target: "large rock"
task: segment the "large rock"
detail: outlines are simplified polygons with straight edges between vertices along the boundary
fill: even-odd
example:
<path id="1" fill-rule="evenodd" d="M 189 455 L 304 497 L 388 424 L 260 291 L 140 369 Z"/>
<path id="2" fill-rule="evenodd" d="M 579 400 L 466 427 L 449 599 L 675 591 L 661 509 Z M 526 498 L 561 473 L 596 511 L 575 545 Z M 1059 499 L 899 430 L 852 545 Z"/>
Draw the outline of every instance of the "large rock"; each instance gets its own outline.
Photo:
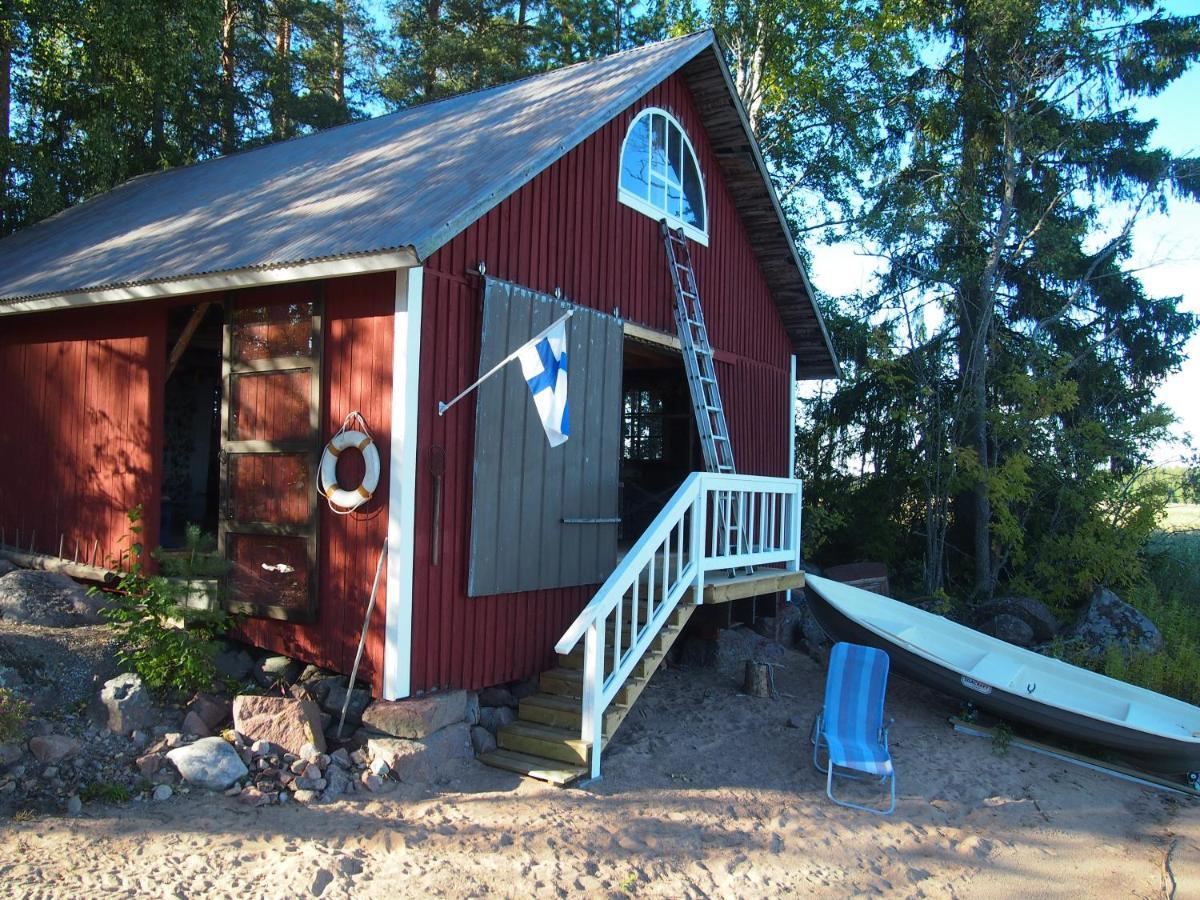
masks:
<path id="1" fill-rule="evenodd" d="M 453 761 L 474 758 L 474 752 L 471 739 L 471 727 L 464 722 L 459 722 L 435 732 L 419 740 L 385 737 L 368 740 L 368 753 L 373 760 L 383 760 L 399 780 L 409 783 L 429 783 L 435 779 L 441 767 Z"/>
<path id="2" fill-rule="evenodd" d="M 348 692 L 350 699 L 346 716 L 346 722 L 355 725 L 362 721 L 362 715 L 371 701 L 370 692 L 365 689 L 357 688 L 349 692 L 343 684 L 329 684 L 321 707 L 332 716 L 334 722 L 339 721 L 343 705 L 346 701 Z"/>
<path id="3" fill-rule="evenodd" d="M 244 648 L 232 643 L 226 643 L 223 649 L 216 653 L 213 659 L 214 667 L 219 675 L 226 679 L 240 682 L 244 681 L 250 676 L 254 666 L 253 660 Z"/>
<path id="4" fill-rule="evenodd" d="M 791 638 L 793 646 L 806 651 L 811 655 L 820 656 L 833 644 L 811 611 L 806 600 L 797 599 L 795 603 L 796 610 L 793 621 Z M 800 596 L 793 593 L 794 598 Z"/>
<path id="5" fill-rule="evenodd" d="M 234 729 L 249 741 L 263 740 L 282 748 L 287 752 L 299 755 L 302 747 L 310 743 L 323 753 L 326 747 L 320 710 L 312 700 L 284 697 L 238 695 L 233 702 Z"/>
<path id="6" fill-rule="evenodd" d="M 297 680 L 304 668 L 303 664 L 284 656 L 266 656 L 254 666 L 253 675 L 258 684 L 265 688 L 269 688 L 281 683 L 289 686 Z"/>
<path id="7" fill-rule="evenodd" d="M 517 715 L 513 708 L 505 706 L 498 707 L 482 707 L 480 711 L 479 726 L 495 734 L 500 727 L 516 721 Z"/>
<path id="8" fill-rule="evenodd" d="M 516 709 L 518 705 L 518 701 L 507 687 L 501 686 L 494 686 L 482 689 L 478 695 L 478 701 L 481 707 L 499 707 L 504 706 Z"/>
<path id="9" fill-rule="evenodd" d="M 1150 619 L 1106 588 L 1101 587 L 1096 589 L 1088 605 L 1081 613 L 1068 637 L 1068 641 L 1081 647 L 1086 653 L 1098 655 L 1111 645 L 1118 645 L 1127 657 L 1137 653 L 1154 653 L 1164 648 L 1164 641 L 1160 631 Z"/>
<path id="10" fill-rule="evenodd" d="M 248 770 L 238 753 L 230 744 L 220 737 L 206 737 L 192 744 L 169 751 L 166 755 L 186 782 L 213 790 L 224 790 L 248 774 Z"/>
<path id="11" fill-rule="evenodd" d="M 29 750 L 38 762 L 44 764 L 53 764 L 76 754 L 80 748 L 80 742 L 75 738 L 64 735 L 50 734 L 31 738 L 28 744 Z"/>
<path id="12" fill-rule="evenodd" d="M 103 603 L 100 597 L 89 597 L 85 590 L 68 576 L 52 572 L 18 569 L 0 577 L 0 617 L 13 622 L 54 627 L 68 627 L 101 623 L 99 610 Z"/>
<path id="13" fill-rule="evenodd" d="M 373 730 L 399 738 L 420 739 L 453 724 L 465 722 L 467 713 L 467 691 L 457 690 L 398 701 L 376 701 L 368 706 L 362 716 L 363 724 Z"/>
<path id="14" fill-rule="evenodd" d="M 0 578 L 15 570 L 17 567 L 12 563 L 6 559 L 0 558 Z"/>
<path id="15" fill-rule="evenodd" d="M 93 708 L 97 720 L 111 731 L 125 735 L 135 730 L 148 728 L 152 723 L 154 712 L 151 698 L 140 677 L 132 673 L 125 673 L 106 681 Z"/>
<path id="16" fill-rule="evenodd" d="M 1032 647 L 1036 642 L 1034 629 L 1024 620 L 1008 613 L 1000 613 L 980 624 L 979 630 L 1000 640 L 1022 647 Z"/>
<path id="17" fill-rule="evenodd" d="M 23 749 L 18 743 L 0 743 L 0 772 L 4 771 L 17 762 L 23 757 Z"/>
<path id="18" fill-rule="evenodd" d="M 1007 616 L 1021 621 L 1027 626 L 1031 635 L 1021 646 L 1050 642 L 1059 632 L 1059 622 L 1049 608 L 1036 599 L 1020 596 L 1008 596 L 996 598 L 980 605 L 974 610 L 973 621 L 985 631 L 1011 643 L 1020 643 L 1002 636 L 987 628 L 988 623 L 1002 616 Z M 1004 628 L 1015 635 L 1023 634 L 1024 630 L 1002 620 L 996 627 Z"/>
<path id="19" fill-rule="evenodd" d="M 206 693 L 197 693 L 188 705 L 188 711 L 197 715 L 211 733 L 232 717 L 231 701 L 227 698 Z"/>

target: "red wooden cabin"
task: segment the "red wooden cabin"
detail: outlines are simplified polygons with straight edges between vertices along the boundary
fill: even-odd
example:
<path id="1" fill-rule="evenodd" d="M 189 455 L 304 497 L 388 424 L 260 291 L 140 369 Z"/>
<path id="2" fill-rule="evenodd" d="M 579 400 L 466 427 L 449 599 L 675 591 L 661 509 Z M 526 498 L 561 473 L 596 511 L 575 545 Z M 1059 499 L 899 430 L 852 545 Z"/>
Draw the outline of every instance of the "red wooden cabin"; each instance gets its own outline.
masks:
<path id="1" fill-rule="evenodd" d="M 380 548 L 389 546 L 384 585 L 361 669 L 379 697 L 396 698 L 452 686 L 474 689 L 535 674 L 551 664 L 555 643 L 686 474 L 703 467 L 672 312 L 672 291 L 659 220 L 686 228 L 740 472 L 789 477 L 790 405 L 795 379 L 834 376 L 837 366 L 803 270 L 713 35 L 704 32 L 299 139 L 137 179 L 0 242 L 0 523 L 4 543 L 42 554 L 99 563 L 120 556 L 128 530 L 127 510 L 142 505 L 147 545 L 178 546 L 187 522 L 217 534 L 231 568 L 225 597 L 247 613 L 244 635 L 255 644 L 343 672 L 351 666 Z M 438 406 L 476 378 L 483 367 L 527 338 L 552 305 L 576 305 L 571 371 L 572 435 L 561 458 L 547 448 L 520 375 L 509 372 L 439 417 Z M 348 516 L 331 512 L 314 484 L 320 450 L 352 410 L 363 415 L 383 463 L 373 499 Z M 362 477 L 362 456 L 348 451 L 339 462 L 339 483 L 352 486 Z"/>

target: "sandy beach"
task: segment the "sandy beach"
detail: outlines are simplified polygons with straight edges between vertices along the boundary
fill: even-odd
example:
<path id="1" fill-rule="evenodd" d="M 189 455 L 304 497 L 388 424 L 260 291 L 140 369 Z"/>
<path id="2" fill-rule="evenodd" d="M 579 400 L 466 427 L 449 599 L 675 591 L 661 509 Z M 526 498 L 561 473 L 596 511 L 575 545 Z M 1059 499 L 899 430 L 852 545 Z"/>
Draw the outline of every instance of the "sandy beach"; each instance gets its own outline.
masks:
<path id="1" fill-rule="evenodd" d="M 810 765 L 807 728 L 788 727 L 789 718 L 810 721 L 819 705 L 825 672 L 815 661 L 741 629 L 723 634 L 719 667 L 660 670 L 606 754 L 602 781 L 566 791 L 466 762 L 436 791 L 399 786 L 391 793 L 312 807 L 289 806 L 249 809 L 228 798 L 197 792 L 160 803 L 132 803 L 122 808 L 88 805 L 77 819 L 44 816 L 5 823 L 0 832 L 0 897 L 173 897 L 620 896 L 705 897 L 882 895 L 904 897 L 1200 897 L 1200 804 L 1012 748 L 1001 757 L 989 740 L 955 734 L 945 720 L 958 711 L 954 702 L 894 677 L 887 696 L 900 797 L 894 816 L 882 818 L 834 806 L 824 797 L 824 780 Z M 776 662 L 777 700 L 752 699 L 737 691 L 741 666 L 751 654 Z"/>

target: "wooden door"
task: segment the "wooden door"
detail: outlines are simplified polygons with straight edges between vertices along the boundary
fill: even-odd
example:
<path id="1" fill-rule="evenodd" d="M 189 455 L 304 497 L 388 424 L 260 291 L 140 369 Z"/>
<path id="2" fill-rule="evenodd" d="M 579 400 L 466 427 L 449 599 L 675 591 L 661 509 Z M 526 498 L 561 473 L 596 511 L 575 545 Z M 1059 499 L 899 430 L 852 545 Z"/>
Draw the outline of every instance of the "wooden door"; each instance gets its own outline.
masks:
<path id="1" fill-rule="evenodd" d="M 226 605 L 233 611 L 252 616 L 311 622 L 316 614 L 318 571 L 318 488 L 322 306 L 320 290 L 314 286 L 311 299 L 303 302 L 265 303 L 261 295 L 235 298 L 227 302 L 224 347 L 221 448 L 221 515 L 218 532 L 220 550 L 229 565 L 225 587 Z"/>

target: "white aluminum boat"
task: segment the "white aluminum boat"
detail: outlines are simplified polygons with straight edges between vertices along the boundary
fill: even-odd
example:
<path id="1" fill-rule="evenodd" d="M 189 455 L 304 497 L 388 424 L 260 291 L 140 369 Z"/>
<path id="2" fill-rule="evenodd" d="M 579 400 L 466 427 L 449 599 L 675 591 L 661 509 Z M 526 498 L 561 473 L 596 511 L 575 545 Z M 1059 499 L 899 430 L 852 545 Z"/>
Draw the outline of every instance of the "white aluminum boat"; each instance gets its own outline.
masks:
<path id="1" fill-rule="evenodd" d="M 1200 708 L 1013 645 L 909 605 L 845 584 L 810 575 L 806 579 L 806 595 L 815 618 L 833 639 L 881 648 L 890 654 L 894 671 L 971 703 L 1006 720 L 1021 722 L 1116 751 L 1147 770 L 1188 776 L 1194 785 L 1200 768 Z"/>

